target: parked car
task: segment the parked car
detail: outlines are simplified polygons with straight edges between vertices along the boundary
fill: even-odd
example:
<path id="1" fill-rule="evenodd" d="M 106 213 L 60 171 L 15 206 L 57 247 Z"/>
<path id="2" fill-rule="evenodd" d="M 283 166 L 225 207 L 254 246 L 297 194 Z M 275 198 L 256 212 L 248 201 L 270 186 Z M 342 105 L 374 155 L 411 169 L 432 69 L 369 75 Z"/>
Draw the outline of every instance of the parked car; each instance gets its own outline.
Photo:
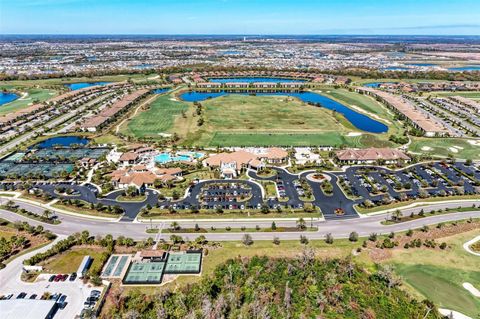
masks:
<path id="1" fill-rule="evenodd" d="M 21 292 L 17 297 L 16 299 L 24 299 L 25 298 L 27 294 L 25 292 Z"/>
<path id="2" fill-rule="evenodd" d="M 74 281 L 75 280 L 77 276 L 76 272 L 73 272 L 70 276 L 69 281 Z"/>
<path id="3" fill-rule="evenodd" d="M 33 294 L 28 298 L 31 299 L 36 299 L 37 295 L 38 294 Z"/>
<path id="4" fill-rule="evenodd" d="M 55 280 L 56 276 L 57 275 L 51 275 L 48 280 L 49 282 L 53 282 Z"/>

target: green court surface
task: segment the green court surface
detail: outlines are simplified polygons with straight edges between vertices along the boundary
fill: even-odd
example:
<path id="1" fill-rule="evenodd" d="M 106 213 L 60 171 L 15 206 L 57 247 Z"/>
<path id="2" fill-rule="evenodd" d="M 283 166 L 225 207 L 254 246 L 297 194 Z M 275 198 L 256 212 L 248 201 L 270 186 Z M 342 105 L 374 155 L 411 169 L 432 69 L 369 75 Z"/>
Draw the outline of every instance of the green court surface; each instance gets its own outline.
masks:
<path id="1" fill-rule="evenodd" d="M 163 262 L 147 262 L 143 263 L 132 263 L 123 281 L 124 284 L 159 284 L 162 280 L 165 263 Z"/>
<path id="2" fill-rule="evenodd" d="M 165 269 L 165 273 L 199 273 L 201 264 L 201 253 L 170 253 L 167 262 Z"/>

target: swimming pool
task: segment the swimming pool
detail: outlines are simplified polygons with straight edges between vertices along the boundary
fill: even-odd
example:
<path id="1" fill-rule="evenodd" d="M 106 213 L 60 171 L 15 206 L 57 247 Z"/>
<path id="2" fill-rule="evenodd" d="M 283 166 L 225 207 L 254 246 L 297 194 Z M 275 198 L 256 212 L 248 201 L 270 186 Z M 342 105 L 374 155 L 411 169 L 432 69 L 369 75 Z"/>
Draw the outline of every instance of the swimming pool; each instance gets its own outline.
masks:
<path id="1" fill-rule="evenodd" d="M 158 163 L 162 164 L 170 162 L 187 161 L 192 161 L 198 159 L 199 159 L 205 156 L 205 154 L 197 152 L 178 152 L 173 156 L 169 153 L 161 153 L 154 157 L 154 161 Z"/>

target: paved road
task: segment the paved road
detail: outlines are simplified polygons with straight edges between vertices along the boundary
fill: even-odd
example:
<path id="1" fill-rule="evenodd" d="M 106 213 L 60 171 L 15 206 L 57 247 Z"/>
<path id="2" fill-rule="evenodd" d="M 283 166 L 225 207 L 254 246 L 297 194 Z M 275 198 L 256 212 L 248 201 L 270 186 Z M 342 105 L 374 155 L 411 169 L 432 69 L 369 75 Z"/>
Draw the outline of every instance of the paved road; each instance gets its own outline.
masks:
<path id="1" fill-rule="evenodd" d="M 84 285 L 82 281 L 78 278 L 74 281 L 56 282 L 47 282 L 51 274 L 42 274 L 34 283 L 28 283 L 21 280 L 21 275 L 23 267 L 23 261 L 40 252 L 44 252 L 57 242 L 65 238 L 65 236 L 60 236 L 53 242 L 46 246 L 16 258 L 9 262 L 4 269 L 0 270 L 0 294 L 5 295 L 10 294 L 14 294 L 13 299 L 20 293 L 23 292 L 27 293 L 27 299 L 33 294 L 37 294 L 37 300 L 43 295 L 43 293 L 48 291 L 52 294 L 61 293 L 67 296 L 66 300 L 68 303 L 65 309 L 59 309 L 55 315 L 55 318 L 62 318 L 69 319 L 80 313 L 83 308 L 83 303 L 90 294 L 93 289 L 90 285 Z"/>
<path id="2" fill-rule="evenodd" d="M 480 211 L 470 212 L 452 213 L 423 218 L 408 222 L 386 226 L 380 223 L 387 218 L 386 214 L 353 219 L 328 221 L 327 222 L 306 219 L 307 225 L 311 223 L 319 228 L 318 232 L 309 232 L 303 233 L 311 239 L 323 239 L 326 233 L 331 233 L 335 238 L 346 237 L 354 230 L 361 236 L 365 236 L 373 232 L 380 233 L 388 233 L 392 231 L 402 231 L 412 228 L 418 228 L 424 225 L 469 218 L 480 218 Z M 151 223 L 111 222 L 95 220 L 57 213 L 62 223 L 57 225 L 44 224 L 8 211 L 0 210 L 0 217 L 12 221 L 20 220 L 27 221 L 33 225 L 41 224 L 46 228 L 57 234 L 67 235 L 87 229 L 93 235 L 102 235 L 111 234 L 115 237 L 122 235 L 131 237 L 135 239 L 142 239 L 154 236 L 146 233 L 146 229 L 152 226 L 160 228 L 169 226 L 172 221 L 155 221 Z M 256 226 L 265 227 L 271 226 L 272 220 L 261 220 L 241 221 L 233 219 L 220 221 L 200 220 L 179 223 L 183 228 L 192 227 L 196 224 L 203 228 L 214 226 L 218 229 L 226 227 L 243 227 L 252 228 Z M 480 200 L 469 202 L 436 203 L 426 207 L 403 209 L 402 214 L 407 215 L 413 212 L 418 213 L 422 208 L 426 210 L 435 209 L 435 210 L 448 208 L 454 209 L 460 206 L 469 208 L 473 204 L 480 205 Z M 252 233 L 252 237 L 257 240 L 270 240 L 275 236 L 284 239 L 299 239 L 299 233 L 272 233 Z M 239 240 L 244 235 L 240 233 L 208 233 L 204 235 L 210 240 L 222 241 L 231 240 Z M 19 206 L 33 212 L 40 214 L 44 209 L 32 204 L 16 201 Z M 292 227 L 296 225 L 296 220 L 287 221 L 276 221 L 277 226 L 288 226 Z M 198 236 L 197 234 L 181 234 L 186 238 L 192 239 Z M 168 238 L 170 234 L 163 234 L 163 238 Z"/>

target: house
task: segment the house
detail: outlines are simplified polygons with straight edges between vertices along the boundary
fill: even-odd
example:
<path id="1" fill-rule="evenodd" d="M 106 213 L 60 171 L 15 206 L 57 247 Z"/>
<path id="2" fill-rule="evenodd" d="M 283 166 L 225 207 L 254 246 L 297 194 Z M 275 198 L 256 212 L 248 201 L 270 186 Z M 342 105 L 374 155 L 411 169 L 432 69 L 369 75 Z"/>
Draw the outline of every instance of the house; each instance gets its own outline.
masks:
<path id="1" fill-rule="evenodd" d="M 245 151 L 237 151 L 230 153 L 220 153 L 209 157 L 203 162 L 205 166 L 220 169 L 222 176 L 226 178 L 234 178 L 238 176 L 243 169 L 249 168 L 249 163 L 254 160 L 257 160 L 257 156 L 255 154 Z"/>
<path id="2" fill-rule="evenodd" d="M 122 188 L 127 188 L 134 185 L 137 189 L 143 190 L 148 187 L 153 187 L 154 183 L 158 176 L 148 171 L 144 172 L 137 172 L 133 170 L 117 170 L 110 173 L 111 181 L 115 187 Z"/>
<path id="3" fill-rule="evenodd" d="M 135 152 L 127 152 L 125 153 L 124 153 L 120 156 L 119 161 L 125 165 L 130 165 L 135 164 L 138 160 L 140 155 Z"/>
<path id="4" fill-rule="evenodd" d="M 264 153 L 261 153 L 257 154 L 259 159 L 267 163 L 272 164 L 283 164 L 288 162 L 288 152 L 280 148 L 267 148 L 269 149 L 265 149 Z"/>
<path id="5" fill-rule="evenodd" d="M 387 164 L 392 164 L 396 163 L 400 161 L 409 161 L 410 159 L 406 154 L 401 151 L 397 149 L 389 148 L 369 148 L 360 150 L 350 149 L 340 150 L 335 152 L 336 159 L 343 164 L 374 164 L 378 161 L 383 161 Z"/>
<path id="6" fill-rule="evenodd" d="M 271 164 L 282 164 L 288 162 L 288 152 L 280 148 L 269 148 L 265 149 L 257 149 L 241 150 L 230 153 L 221 153 L 211 156 L 205 160 L 203 162 L 205 166 L 219 169 L 223 178 L 235 178 L 240 174 L 242 170 L 250 168 L 258 171 L 264 168 L 266 163 Z"/>

